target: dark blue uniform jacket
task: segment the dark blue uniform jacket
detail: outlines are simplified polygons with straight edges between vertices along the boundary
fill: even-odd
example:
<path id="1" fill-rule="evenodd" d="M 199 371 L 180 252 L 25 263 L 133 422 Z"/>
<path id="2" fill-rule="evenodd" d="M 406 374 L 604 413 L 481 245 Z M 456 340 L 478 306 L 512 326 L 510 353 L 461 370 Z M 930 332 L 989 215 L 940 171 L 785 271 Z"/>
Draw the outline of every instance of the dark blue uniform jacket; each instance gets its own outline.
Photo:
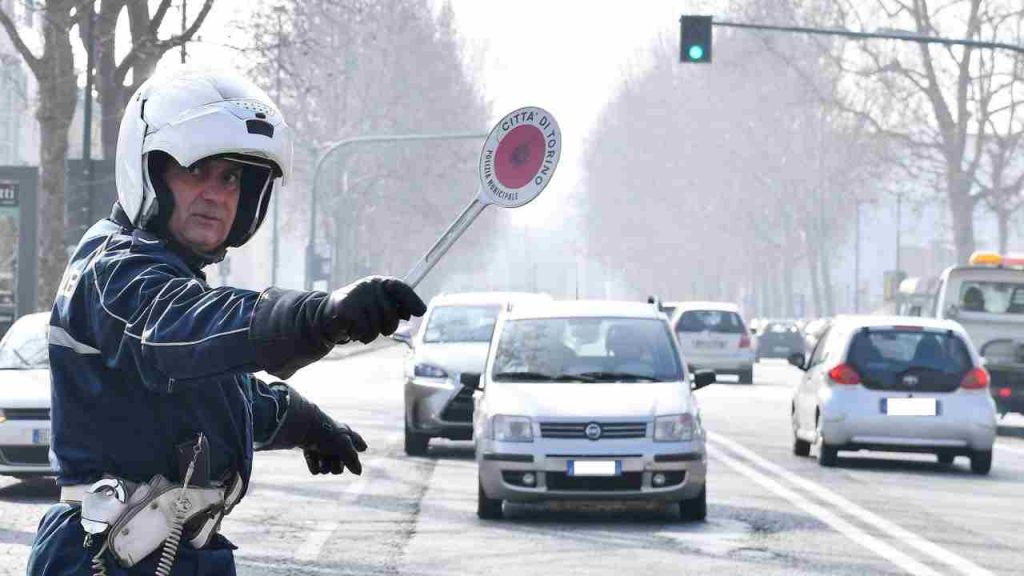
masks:
<path id="1" fill-rule="evenodd" d="M 209 439 L 211 480 L 228 480 L 237 470 L 248 484 L 254 447 L 271 441 L 287 410 L 287 389 L 268 386 L 250 374 L 262 368 L 249 335 L 251 320 L 260 292 L 223 287 L 211 289 L 197 265 L 153 234 L 104 220 L 93 226 L 80 242 L 65 273 L 53 309 L 49 336 L 52 377 L 52 453 L 60 485 L 91 483 L 108 474 L 144 483 L 158 473 L 174 481 L 181 481 L 176 445 L 194 440 L 200 431 Z M 77 506 L 59 505 L 52 508 L 41 523 L 29 568 L 29 574 L 87 574 Z M 220 537 L 211 547 L 207 570 L 200 567 L 187 573 L 234 573 L 214 557 L 221 548 L 230 563 L 230 545 Z M 203 551 L 183 550 L 178 557 L 181 570 L 202 564 Z M 153 573 L 149 562 L 139 566 L 138 573 Z"/>

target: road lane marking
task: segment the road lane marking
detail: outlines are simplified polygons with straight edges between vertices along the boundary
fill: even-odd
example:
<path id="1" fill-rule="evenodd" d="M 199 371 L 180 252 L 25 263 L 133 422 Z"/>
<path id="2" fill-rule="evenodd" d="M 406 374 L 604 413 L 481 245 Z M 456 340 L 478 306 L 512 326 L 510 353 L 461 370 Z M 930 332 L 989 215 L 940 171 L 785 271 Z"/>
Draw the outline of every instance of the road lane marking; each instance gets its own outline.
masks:
<path id="1" fill-rule="evenodd" d="M 893 538 L 968 576 L 995 576 L 992 572 L 951 551 L 936 544 L 856 504 L 837 493 L 769 461 L 737 442 L 717 433 L 708 432 L 708 438 L 714 442 L 727 447 L 739 456 L 769 472 L 782 478 L 833 505 L 850 515 L 886 533 Z"/>
<path id="2" fill-rule="evenodd" d="M 333 533 L 340 528 L 342 522 L 336 520 L 318 523 L 309 533 L 306 539 L 296 550 L 293 556 L 295 560 L 302 562 L 310 562 L 316 560 Z M 360 497 L 368 484 L 368 478 L 371 472 L 373 460 L 365 460 L 364 465 L 364 473 L 360 475 L 354 483 L 347 486 L 344 495 L 334 502 L 339 505 L 346 505 L 351 504 Z M 384 458 L 388 447 L 398 442 L 400 436 L 394 434 L 387 436 L 381 444 L 382 448 L 380 458 Z"/>
<path id="3" fill-rule="evenodd" d="M 1020 448 L 1004 446 L 1004 445 L 997 443 L 994 447 L 999 451 L 1000 451 L 1020 456 L 1024 456 L 1024 449 Z"/>
<path id="4" fill-rule="evenodd" d="M 708 446 L 708 452 L 715 460 L 719 461 L 773 493 L 826 524 L 839 533 L 907 572 L 916 576 L 939 576 L 940 573 L 876 537 L 869 534 L 829 510 L 781 484 L 767 475 L 735 459 L 716 447 Z"/>

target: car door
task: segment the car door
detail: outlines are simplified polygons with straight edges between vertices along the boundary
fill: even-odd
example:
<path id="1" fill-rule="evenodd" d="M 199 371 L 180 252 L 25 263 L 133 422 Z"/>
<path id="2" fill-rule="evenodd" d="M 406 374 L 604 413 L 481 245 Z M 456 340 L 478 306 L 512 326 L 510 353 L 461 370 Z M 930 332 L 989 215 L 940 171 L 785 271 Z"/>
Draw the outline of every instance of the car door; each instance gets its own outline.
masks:
<path id="1" fill-rule="evenodd" d="M 818 387 L 823 384 L 823 378 L 826 371 L 828 346 L 832 330 L 826 329 L 821 334 L 816 343 L 802 376 L 799 386 L 799 391 L 797 395 L 797 415 L 799 427 L 805 430 L 813 429 L 815 413 L 817 406 L 817 395 Z"/>

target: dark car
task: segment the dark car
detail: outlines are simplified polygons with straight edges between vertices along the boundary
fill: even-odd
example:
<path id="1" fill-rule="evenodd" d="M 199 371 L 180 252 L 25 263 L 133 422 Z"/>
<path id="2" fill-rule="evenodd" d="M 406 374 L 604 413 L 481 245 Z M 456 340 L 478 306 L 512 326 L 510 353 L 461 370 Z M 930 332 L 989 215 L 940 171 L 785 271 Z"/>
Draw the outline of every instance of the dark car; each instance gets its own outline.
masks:
<path id="1" fill-rule="evenodd" d="M 805 354 L 805 343 L 802 333 L 795 322 L 783 321 L 770 321 L 762 324 L 758 332 L 757 349 L 757 359 L 768 358 L 787 358 L 794 354 Z"/>

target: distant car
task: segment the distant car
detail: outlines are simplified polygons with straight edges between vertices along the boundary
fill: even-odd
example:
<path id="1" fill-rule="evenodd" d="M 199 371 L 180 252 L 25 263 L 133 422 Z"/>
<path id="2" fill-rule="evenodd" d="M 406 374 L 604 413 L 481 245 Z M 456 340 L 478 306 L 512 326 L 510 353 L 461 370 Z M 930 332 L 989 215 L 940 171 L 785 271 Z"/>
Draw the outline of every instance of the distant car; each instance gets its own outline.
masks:
<path id="1" fill-rule="evenodd" d="M 687 370 L 666 318 L 653 306 L 632 302 L 565 301 L 517 306 L 499 319 L 481 385 L 483 389 L 475 416 L 475 447 L 479 478 L 477 514 L 483 519 L 501 518 L 503 501 L 580 500 L 655 500 L 676 504 L 683 520 L 703 520 L 706 514 L 706 463 L 705 434 Z M 715 382 L 712 371 L 695 374 L 693 389 Z"/>
<path id="2" fill-rule="evenodd" d="M 803 336 L 805 344 L 805 351 L 813 350 L 816 344 L 818 339 L 828 327 L 829 323 L 831 319 L 827 317 L 811 319 L 803 325 Z"/>
<path id="3" fill-rule="evenodd" d="M 406 358 L 405 377 L 405 452 L 410 455 L 426 455 L 430 439 L 439 437 L 457 440 L 472 439 L 473 391 L 464 387 L 455 379 L 477 380 L 483 370 L 494 326 L 500 312 L 510 304 L 551 299 L 548 295 L 528 293 L 481 292 L 440 295 L 432 299 L 415 335 L 399 333 L 395 338 L 403 341 L 412 348 Z"/>
<path id="4" fill-rule="evenodd" d="M 762 323 L 757 331 L 756 344 L 756 356 L 757 360 L 764 358 L 787 358 L 794 354 L 805 354 L 805 343 L 804 338 L 796 323 L 792 321 L 768 321 Z"/>
<path id="5" fill-rule="evenodd" d="M 681 302 L 670 321 L 681 346 L 684 357 L 689 365 L 696 369 L 710 369 L 719 374 L 725 373 L 737 375 L 741 383 L 752 383 L 755 356 L 749 332 L 735 304 L 710 302 Z"/>
<path id="6" fill-rule="evenodd" d="M 46 312 L 21 316 L 0 341 L 0 475 L 23 477 L 53 475 L 49 458 L 50 438 L 50 410 L 51 400 L 47 332 L 50 314 Z"/>
<path id="7" fill-rule="evenodd" d="M 992 463 L 992 449 L 996 432 L 996 410 L 989 392 L 990 377 L 962 326 L 952 321 L 891 316 L 840 316 L 833 320 L 808 359 L 796 354 L 790 361 L 805 372 L 792 401 L 793 453 L 806 457 L 816 443 L 821 466 L 835 466 L 839 450 L 873 450 L 899 452 L 922 452 L 936 454 L 940 463 L 951 464 L 957 456 L 968 456 L 973 473 L 988 474 Z"/>

